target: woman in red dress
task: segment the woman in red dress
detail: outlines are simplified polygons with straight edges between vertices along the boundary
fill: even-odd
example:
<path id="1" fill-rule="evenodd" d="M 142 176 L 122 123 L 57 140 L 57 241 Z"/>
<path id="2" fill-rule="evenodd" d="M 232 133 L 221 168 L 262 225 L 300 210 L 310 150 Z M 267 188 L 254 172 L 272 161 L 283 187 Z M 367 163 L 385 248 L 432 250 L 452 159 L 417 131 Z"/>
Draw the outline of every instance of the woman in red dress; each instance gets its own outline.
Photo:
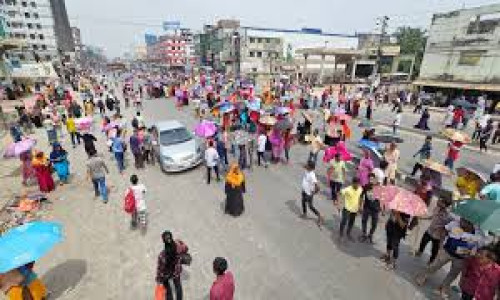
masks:
<path id="1" fill-rule="evenodd" d="M 51 166 L 49 161 L 42 151 L 38 151 L 32 161 L 32 165 L 35 170 L 35 173 L 38 180 L 39 187 L 41 192 L 52 192 L 55 188 L 54 180 L 53 180 L 51 172 Z"/>

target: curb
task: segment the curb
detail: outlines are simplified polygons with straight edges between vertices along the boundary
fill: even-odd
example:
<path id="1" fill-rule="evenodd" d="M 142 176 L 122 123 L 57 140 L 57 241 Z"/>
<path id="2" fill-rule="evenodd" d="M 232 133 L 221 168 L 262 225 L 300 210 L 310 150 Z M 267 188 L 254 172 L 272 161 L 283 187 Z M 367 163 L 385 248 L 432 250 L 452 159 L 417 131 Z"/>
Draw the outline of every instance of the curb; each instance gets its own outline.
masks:
<path id="1" fill-rule="evenodd" d="M 444 141 L 447 141 L 447 139 L 443 137 L 440 133 L 438 133 L 431 131 L 426 131 L 414 128 L 408 127 L 399 127 L 398 130 L 409 132 L 417 134 L 424 136 L 431 136 L 436 139 Z M 375 124 L 383 126 L 390 128 L 392 128 L 392 124 L 384 122 L 378 121 L 371 121 Z M 467 149 L 473 151 L 480 152 L 478 146 L 473 146 L 474 144 L 470 145 L 466 145 L 463 147 Z M 488 150 L 492 152 L 500 153 L 500 147 L 489 145 L 488 146 Z"/>

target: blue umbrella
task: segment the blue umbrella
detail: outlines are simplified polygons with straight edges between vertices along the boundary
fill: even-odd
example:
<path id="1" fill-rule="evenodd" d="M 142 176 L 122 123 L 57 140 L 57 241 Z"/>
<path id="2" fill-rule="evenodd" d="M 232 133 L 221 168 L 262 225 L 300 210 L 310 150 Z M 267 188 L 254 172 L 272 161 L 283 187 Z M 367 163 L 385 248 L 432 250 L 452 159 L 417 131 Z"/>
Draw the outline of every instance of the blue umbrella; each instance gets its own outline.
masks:
<path id="1" fill-rule="evenodd" d="M 371 148 L 377 150 L 383 149 L 382 148 L 379 143 L 369 140 L 365 139 L 361 139 L 359 142 L 359 146 L 363 148 Z"/>
<path id="2" fill-rule="evenodd" d="M 11 229 L 6 233 L 0 237 L 0 273 L 4 273 L 17 268 L 31 262 L 37 261 L 63 239 L 62 232 L 62 227 L 60 223 L 36 221 L 36 222 L 27 223 L 18 227 Z"/>

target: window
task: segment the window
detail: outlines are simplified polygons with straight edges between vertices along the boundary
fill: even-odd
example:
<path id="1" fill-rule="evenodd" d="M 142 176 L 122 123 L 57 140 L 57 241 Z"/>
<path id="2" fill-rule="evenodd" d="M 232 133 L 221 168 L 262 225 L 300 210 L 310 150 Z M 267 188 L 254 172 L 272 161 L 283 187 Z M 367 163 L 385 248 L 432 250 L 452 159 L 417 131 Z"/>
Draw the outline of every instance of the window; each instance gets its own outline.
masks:
<path id="1" fill-rule="evenodd" d="M 257 57 L 260 57 L 258 58 L 262 57 L 262 52 L 260 51 L 257 52 Z"/>
<path id="2" fill-rule="evenodd" d="M 265 41 L 267 44 L 271 43 L 271 39 L 270 38 L 266 38 Z"/>
<path id="3" fill-rule="evenodd" d="M 251 51 L 249 53 L 250 58 L 251 57 L 255 57 L 255 52 Z"/>
<path id="4" fill-rule="evenodd" d="M 41 49 L 43 50 L 47 50 L 47 46 L 45 45 L 41 45 Z"/>
<path id="5" fill-rule="evenodd" d="M 26 18 L 30 18 L 30 14 L 27 12 L 25 13 L 24 14 Z"/>
<path id="6" fill-rule="evenodd" d="M 32 45 L 33 50 L 38 50 L 38 45 L 34 44 L 35 45 Z"/>
<path id="7" fill-rule="evenodd" d="M 252 72 L 256 73 L 257 72 L 257 68 L 252 68 Z"/>
<path id="8" fill-rule="evenodd" d="M 467 29 L 467 34 L 493 34 L 496 28 L 498 28 L 500 24 L 500 13 L 491 13 L 489 14 L 485 14 L 476 16 L 472 18 Z"/>
<path id="9" fill-rule="evenodd" d="M 262 43 L 262 39 L 261 38 L 257 38 L 257 43 Z"/>
<path id="10" fill-rule="evenodd" d="M 27 2 L 24 1 L 22 2 L 21 3 L 23 7 L 27 7 Z"/>
<path id="11" fill-rule="evenodd" d="M 30 34 L 30 39 L 35 39 L 36 38 L 35 34 Z"/>
<path id="12" fill-rule="evenodd" d="M 36 19 L 40 18 L 39 17 L 38 13 L 33 13 L 33 17 Z"/>
<path id="13" fill-rule="evenodd" d="M 39 38 L 40 40 L 44 40 L 44 35 L 43 34 L 39 34 Z"/>
<path id="14" fill-rule="evenodd" d="M 51 60 L 51 56 L 50 55 L 46 55 L 45 57 L 47 61 Z"/>
<path id="15" fill-rule="evenodd" d="M 255 43 L 255 38 L 251 37 L 249 39 L 250 44 L 251 43 Z"/>
<path id="16" fill-rule="evenodd" d="M 31 2 L 30 5 L 31 3 L 31 7 L 36 8 L 36 6 L 37 6 L 35 2 Z"/>
<path id="17" fill-rule="evenodd" d="M 32 29 L 33 28 L 33 24 L 31 23 L 27 23 L 27 25 L 28 29 Z"/>
<path id="18" fill-rule="evenodd" d="M 36 24 L 36 28 L 39 29 L 43 28 L 42 27 L 42 25 L 40 24 Z"/>
<path id="19" fill-rule="evenodd" d="M 460 54 L 458 65 L 465 66 L 477 66 L 479 63 L 482 56 L 486 54 L 486 51 L 462 51 Z"/>

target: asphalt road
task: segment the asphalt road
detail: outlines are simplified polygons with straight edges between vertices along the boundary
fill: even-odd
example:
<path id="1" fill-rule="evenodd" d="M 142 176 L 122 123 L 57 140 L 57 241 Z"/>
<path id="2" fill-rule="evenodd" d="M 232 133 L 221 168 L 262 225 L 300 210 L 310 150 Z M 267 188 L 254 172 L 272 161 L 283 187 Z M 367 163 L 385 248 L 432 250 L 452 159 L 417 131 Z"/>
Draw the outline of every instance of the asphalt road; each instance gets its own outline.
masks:
<path id="1" fill-rule="evenodd" d="M 325 169 L 321 165 L 317 172 L 322 182 L 322 193 L 315 198 L 316 206 L 326 218 L 326 224 L 320 229 L 313 219 L 300 219 L 300 182 L 304 171 L 302 167 L 308 152 L 307 146 L 297 145 L 292 148 L 292 162 L 287 165 L 274 165 L 267 169 L 257 168 L 246 172 L 247 179 L 246 210 L 243 216 L 235 218 L 224 215 L 221 208 L 224 198 L 223 183 L 206 184 L 204 167 L 173 175 L 163 174 L 157 166 L 136 172 L 130 165 L 124 175 L 119 175 L 115 165 L 106 149 L 104 137 L 98 133 L 99 151 L 106 157 L 111 173 L 107 179 L 112 187 L 110 202 L 106 205 L 94 198 L 91 184 L 85 181 L 85 155 L 82 147 L 72 150 L 67 139 L 64 144 L 70 153 L 71 167 L 74 172 L 71 184 L 61 187 L 51 195 L 54 205 L 53 217 L 65 224 L 66 240 L 38 263 L 37 269 L 51 291 L 53 299 L 152 299 L 157 255 L 162 247 L 160 235 L 166 228 L 188 244 L 194 263 L 184 269 L 183 280 L 185 299 L 208 299 L 208 292 L 214 277 L 210 266 L 214 257 L 225 256 L 236 278 L 236 299 L 425 299 L 430 293 L 431 287 L 422 290 L 414 286 L 413 275 L 424 266 L 425 259 L 410 258 L 408 246 L 403 244 L 398 268 L 394 271 L 386 271 L 378 259 L 385 247 L 385 233 L 382 220 L 379 224 L 374 246 L 349 242 L 337 243 L 339 217 L 338 213 L 326 196 Z M 148 189 L 149 228 L 145 235 L 130 230 L 128 216 L 122 211 L 122 202 L 129 176 L 135 172 Z M 192 129 L 195 123 L 191 109 L 178 112 L 170 99 L 145 100 L 145 118 L 147 123 L 170 119 L 178 119 Z M 407 142 L 401 145 L 403 156 L 401 166 L 406 169 L 410 162 L 410 156 L 421 144 L 423 137 L 403 134 Z M 496 158 L 463 151 L 462 160 L 488 170 Z M 444 143 L 436 142 L 436 156 L 443 157 Z M 357 218 L 354 236 L 359 235 L 360 217 Z M 437 286 L 437 280 L 430 280 L 430 286 Z M 359 130 L 355 129 L 354 136 L 359 137 Z"/>

